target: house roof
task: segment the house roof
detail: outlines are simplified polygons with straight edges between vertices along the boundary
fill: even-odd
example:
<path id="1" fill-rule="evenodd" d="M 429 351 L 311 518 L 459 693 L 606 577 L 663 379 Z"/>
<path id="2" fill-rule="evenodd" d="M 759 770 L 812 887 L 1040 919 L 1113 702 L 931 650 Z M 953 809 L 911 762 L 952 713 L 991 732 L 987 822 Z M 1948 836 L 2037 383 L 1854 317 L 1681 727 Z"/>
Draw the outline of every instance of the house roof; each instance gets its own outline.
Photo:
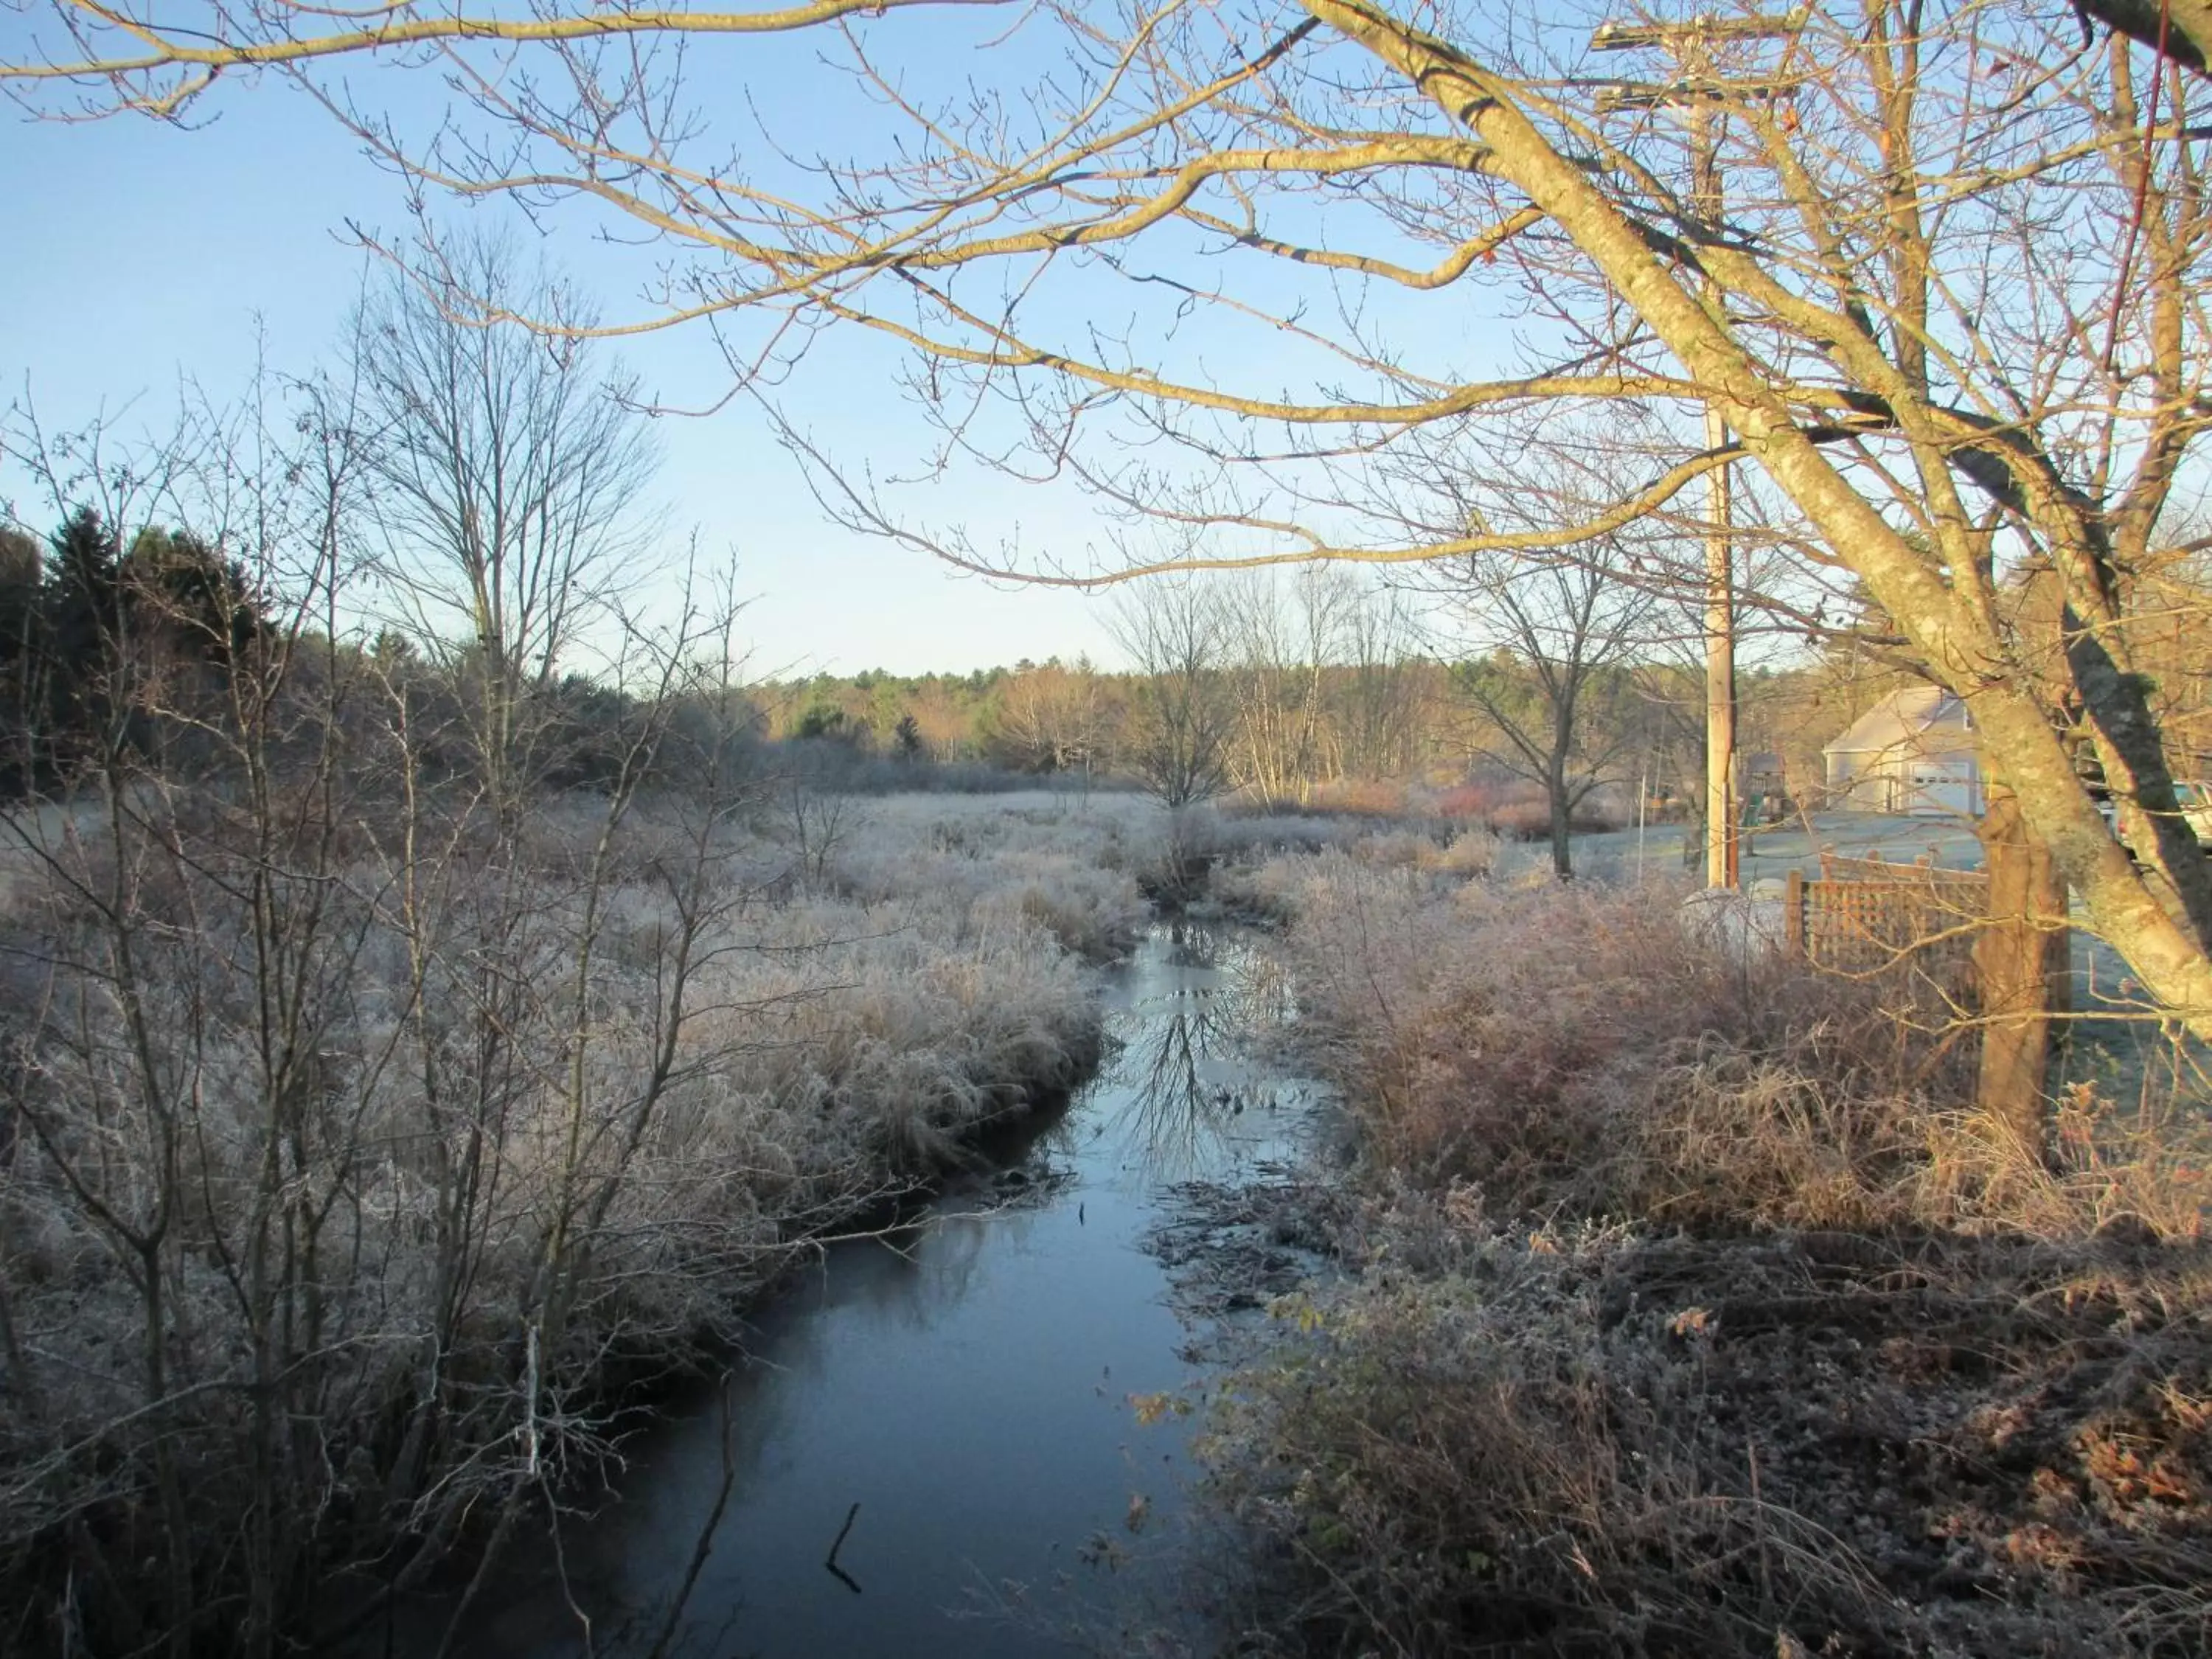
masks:
<path id="1" fill-rule="evenodd" d="M 1927 755 L 1972 751 L 1977 746 L 1970 713 L 1961 700 L 1939 686 L 1911 686 L 1885 697 L 1823 749 L 1826 754 L 1908 752 Z"/>

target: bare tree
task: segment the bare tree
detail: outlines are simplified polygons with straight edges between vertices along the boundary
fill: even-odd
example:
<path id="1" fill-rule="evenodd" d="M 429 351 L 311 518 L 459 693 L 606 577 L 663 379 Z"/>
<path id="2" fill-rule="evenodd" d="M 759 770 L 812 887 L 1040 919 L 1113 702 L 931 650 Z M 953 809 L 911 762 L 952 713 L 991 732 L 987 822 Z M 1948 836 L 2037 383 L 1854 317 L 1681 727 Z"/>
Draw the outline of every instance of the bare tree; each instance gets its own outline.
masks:
<path id="1" fill-rule="evenodd" d="M 12 445 L 46 455 L 57 513 L 98 486 L 101 520 L 136 558 L 92 702 L 112 717 L 65 771 L 23 770 L 32 792 L 0 817 L 9 996 L 0 1030 L 0 1331 L 9 1418 L 0 1437 L 0 1644 L 27 1651 L 196 1651 L 214 1639 L 259 1656 L 313 1637 L 334 1565 L 382 1554 L 404 1583 L 428 1571 L 471 1513 L 503 1536 L 600 1434 L 583 1389 L 612 1333 L 695 1325 L 696 1312 L 635 1299 L 648 1265 L 664 1296 L 757 1242 L 747 1217 L 672 1268 L 651 1224 L 665 1109 L 708 1051 L 683 1047 L 708 934 L 732 902 L 721 823 L 744 784 L 708 720 L 678 737 L 674 714 L 729 704 L 724 606 L 693 606 L 671 635 L 625 634 L 612 773 L 589 809 L 544 793 L 498 817 L 483 792 L 443 790 L 438 693 L 404 652 L 368 652 L 346 630 L 367 550 L 354 516 L 370 464 L 356 385 L 265 386 L 243 410 L 188 406 L 178 433 L 146 449 L 10 431 Z M 637 822 L 647 781 L 672 770 L 686 785 Z M 659 911 L 651 927 L 623 927 L 617 892 Z"/>
<path id="2" fill-rule="evenodd" d="M 302 81 L 421 190 L 590 199 L 699 255 L 653 322 L 709 314 L 749 387 L 762 389 L 813 323 L 869 331 L 908 354 L 944 458 L 1073 480 L 1127 512 L 1217 532 L 1186 565 L 1342 558 L 1403 562 L 1584 545 L 1670 505 L 1692 482 L 1741 464 L 1787 512 L 1798 558 L 1861 580 L 1925 672 L 1970 702 L 1989 762 L 2103 933 L 2198 1034 L 2212 1036 L 2212 878 L 2178 809 L 2172 767 L 2131 655 L 2117 574 L 2158 548 L 2160 516 L 2203 434 L 2212 334 L 2195 302 L 2212 249 L 2200 81 L 2137 41 L 2194 47 L 2196 10 L 2099 5 L 2124 31 L 2101 39 L 2072 8 L 1976 0 L 1933 11 L 1905 0 L 1808 8 L 1781 40 L 1711 23 L 1621 96 L 1588 73 L 1590 15 L 1469 7 L 1417 20 L 1376 0 L 1022 12 L 1018 40 L 981 61 L 1013 82 L 974 92 L 968 62 L 934 88 L 931 59 L 902 60 L 918 0 L 830 0 L 769 13 L 676 15 L 556 4 L 526 18 L 404 3 L 368 23 L 224 5 L 174 30 L 81 0 L 46 0 L 50 31 L 0 65 L 0 79 L 58 114 L 197 110 L 260 67 Z M 1652 473 L 1573 525 L 1408 538 L 1369 514 L 1368 462 L 1425 428 L 1551 418 L 1626 398 L 1663 410 L 1677 436 Z M 847 60 L 860 152 L 816 168 L 730 169 L 650 39 L 820 28 Z M 430 46 L 468 77 L 477 126 L 413 131 L 355 109 L 326 73 L 398 44 Z M 1008 569 L 959 526 L 931 526 L 787 421 L 780 428 L 845 516 L 973 568 Z M 2139 870 L 2105 827 L 2039 690 L 2051 664 L 2083 714 L 2111 783 L 2152 826 Z M 2047 556 L 2065 592 L 2055 629 L 2012 632 L 1994 600 L 2004 569 Z M 1518 357 L 1470 374 L 1455 356 L 1480 303 L 1523 321 Z M 1021 567 L 1030 578 L 1081 582 L 1132 574 L 1124 570 Z M 931 9 L 933 36 L 973 14 Z"/>
<path id="3" fill-rule="evenodd" d="M 2181 65 L 2202 74 L 2212 62 L 2212 6 L 2200 0 L 2075 0 L 2076 10 L 2084 20 L 2095 19 Z"/>
<path id="4" fill-rule="evenodd" d="M 1441 671 L 1421 653 L 1419 634 L 1403 593 L 1370 590 L 1350 612 L 1345 627 L 1335 716 L 1341 773 L 1375 779 L 1416 775 L 1431 757 L 1429 747 L 1431 726 L 1437 707 L 1431 687 Z"/>
<path id="5" fill-rule="evenodd" d="M 58 1641 L 189 1650 L 210 1602 L 223 1603 L 242 1651 L 271 1652 L 294 1587 L 313 1579 L 337 1480 L 328 1443 L 300 1426 L 370 1410 L 368 1366 L 344 1358 L 364 1338 L 357 1306 L 332 1285 L 357 1208 L 376 1053 L 341 1055 L 337 1031 L 358 1011 L 362 908 L 340 882 L 344 823 L 363 812 L 375 786 L 344 740 L 362 684 L 333 626 L 336 592 L 351 562 L 338 511 L 362 466 L 358 448 L 312 399 L 288 432 L 267 384 L 260 406 L 222 412 L 191 398 L 174 432 L 154 445 L 111 447 L 106 435 L 46 450 L 103 458 L 87 475 L 45 471 L 58 508 L 97 477 L 101 515 L 118 542 L 161 550 L 147 574 L 175 573 L 184 542 L 153 527 L 189 514 L 200 572 L 221 574 L 223 603 L 212 619 L 192 587 L 143 580 L 113 613 L 92 703 L 111 713 L 100 741 L 40 788 L 3 819 L 12 877 L 45 902 L 11 921 L 19 998 L 10 1010 L 4 1112 L 27 1132 L 0 1196 L 16 1226 L 28 1215 L 65 1219 L 76 1258 L 99 1269 L 100 1304 L 63 1343 L 14 1357 L 34 1434 L 15 1443 L 0 1504 L 0 1535 L 67 1532 L 94 1591 L 64 1613 Z M 168 765 L 172 732 L 194 738 L 186 764 Z"/>
<path id="6" fill-rule="evenodd" d="M 1480 716 L 1485 754 L 1545 789 L 1553 871 L 1562 880 L 1572 876 L 1570 833 L 1576 811 L 1596 788 L 1618 778 L 1620 765 L 1635 741 L 1638 699 L 1632 680 L 1632 654 L 1648 641 L 1656 601 L 1625 578 L 1614 550 L 1603 543 L 1584 549 L 1577 560 L 1532 564 L 1487 556 L 1471 557 L 1464 568 L 1462 613 L 1471 636 L 1491 649 L 1458 665 L 1453 682 Z"/>
<path id="7" fill-rule="evenodd" d="M 1236 665 L 1231 678 L 1237 708 L 1236 773 L 1240 782 L 1270 800 L 1305 799 L 1325 769 L 1323 753 L 1330 740 L 1326 678 L 1358 593 L 1347 573 L 1316 568 L 1296 573 L 1287 596 L 1269 572 L 1245 580 L 1226 591 L 1226 618 Z"/>
<path id="8" fill-rule="evenodd" d="M 994 740 L 1019 766 L 1051 775 L 1056 784 L 1073 778 L 1086 787 L 1106 744 L 1107 712 L 1097 671 L 1087 659 L 1079 659 L 1072 667 L 1053 661 L 1018 670 L 996 689 L 992 722 Z"/>
<path id="9" fill-rule="evenodd" d="M 639 416 L 625 405 L 629 383 L 599 368 L 589 343 L 572 334 L 532 334 L 514 319 L 521 315 L 560 317 L 568 331 L 589 325 L 560 283 L 525 272 L 512 246 L 481 235 L 441 249 L 441 262 L 424 276 L 396 272 L 355 319 L 352 354 L 374 463 L 373 503 L 386 549 L 379 566 L 403 624 L 463 690 L 465 729 L 483 787 L 508 814 L 551 760 L 551 691 L 591 629 L 611 623 L 614 602 L 637 580 L 653 526 L 639 503 L 655 461 Z"/>
<path id="10" fill-rule="evenodd" d="M 1126 726 L 1118 746 L 1120 762 L 1176 815 L 1219 795 L 1228 786 L 1235 709 L 1226 670 L 1229 630 L 1223 605 L 1215 590 L 1189 583 L 1163 583 L 1131 593 L 1118 607 L 1109 624 L 1132 669 Z"/>

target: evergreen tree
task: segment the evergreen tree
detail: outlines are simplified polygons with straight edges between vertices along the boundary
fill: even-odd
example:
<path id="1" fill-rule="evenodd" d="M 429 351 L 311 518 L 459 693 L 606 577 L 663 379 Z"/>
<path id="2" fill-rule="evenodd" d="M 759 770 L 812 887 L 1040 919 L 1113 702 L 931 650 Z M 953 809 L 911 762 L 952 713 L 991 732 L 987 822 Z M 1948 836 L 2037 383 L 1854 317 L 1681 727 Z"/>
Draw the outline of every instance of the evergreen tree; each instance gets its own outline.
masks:
<path id="1" fill-rule="evenodd" d="M 134 632 L 161 636 L 170 647 L 185 657 L 222 667 L 234 660 L 264 626 L 265 619 L 242 565 L 225 559 L 217 548 L 189 531 L 142 530 L 121 564 L 118 577 Z"/>
<path id="2" fill-rule="evenodd" d="M 64 761 L 98 744 L 110 726 L 115 708 L 113 684 L 119 659 L 123 625 L 121 555 L 118 538 L 94 507 L 78 507 L 51 538 L 42 621 L 34 648 L 45 721 L 55 758 Z"/>
<path id="3" fill-rule="evenodd" d="M 15 526 L 0 526 L 0 792 L 11 796 L 21 793 L 28 781 L 28 748 L 34 712 L 31 699 L 35 684 L 33 651 L 40 635 L 40 611 L 45 549 L 38 538 Z"/>

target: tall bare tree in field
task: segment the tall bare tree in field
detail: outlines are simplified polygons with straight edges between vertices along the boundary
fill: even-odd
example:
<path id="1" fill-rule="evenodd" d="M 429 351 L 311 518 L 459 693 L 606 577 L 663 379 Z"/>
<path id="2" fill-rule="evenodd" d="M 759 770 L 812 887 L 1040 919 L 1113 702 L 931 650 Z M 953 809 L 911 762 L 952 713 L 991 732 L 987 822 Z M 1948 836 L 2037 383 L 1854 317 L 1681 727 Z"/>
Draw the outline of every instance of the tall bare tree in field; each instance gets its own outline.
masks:
<path id="1" fill-rule="evenodd" d="M 1127 708 L 1116 747 L 1117 761 L 1176 816 L 1222 793 L 1231 781 L 1231 745 L 1237 726 L 1237 707 L 1228 670 L 1231 635 L 1229 614 L 1218 592 L 1187 583 L 1163 583 L 1128 594 L 1109 623 L 1134 672 L 1127 688 Z"/>
<path id="2" fill-rule="evenodd" d="M 568 332 L 533 335 L 514 319 L 530 314 L 582 325 L 560 285 L 527 272 L 512 246 L 480 235 L 442 249 L 435 273 L 422 285 L 395 276 L 356 315 L 352 349 L 374 479 L 370 495 L 385 545 L 378 567 L 400 621 L 464 690 L 464 722 L 481 782 L 501 811 L 510 814 L 550 762 L 554 721 L 549 694 L 574 660 L 589 629 L 610 623 L 612 605 L 635 580 L 651 526 L 640 501 L 655 459 L 638 416 L 623 406 L 628 386 L 600 366 L 589 343 Z"/>
<path id="3" fill-rule="evenodd" d="M 1080 659 L 1071 667 L 1055 661 L 1017 671 L 998 688 L 992 726 L 994 744 L 1018 765 L 1059 776 L 1069 775 L 1087 781 L 1101 760 L 1109 718 L 1097 673 L 1089 660 Z"/>
<path id="4" fill-rule="evenodd" d="M 1454 684 L 1478 717 L 1478 740 L 1491 758 L 1545 789 L 1553 870 L 1563 879 L 1572 875 L 1570 832 L 1576 810 L 1602 784 L 1618 781 L 1624 759 L 1641 732 L 1633 653 L 1650 641 L 1655 599 L 1631 581 L 1613 550 L 1601 544 L 1577 560 L 1537 563 L 1481 555 L 1468 562 L 1460 592 L 1468 634 L 1491 649 L 1459 665 Z"/>
<path id="5" fill-rule="evenodd" d="M 2160 548 L 2160 517 L 2208 421 L 2204 98 L 2198 8 L 1892 0 L 1809 7 L 1782 39 L 1735 31 L 1720 7 L 1690 58 L 1626 70 L 1666 84 L 1623 94 L 1585 54 L 1600 21 L 1679 23 L 1674 13 L 1295 0 L 1031 8 L 831 0 L 765 11 L 673 14 L 551 3 L 526 15 L 402 2 L 366 21 L 217 0 L 173 28 L 80 0 L 47 0 L 0 79 L 55 114 L 206 112 L 255 76 L 304 82 L 422 191 L 493 195 L 649 233 L 690 264 L 645 324 L 710 317 L 743 384 L 766 395 L 817 327 L 872 333 L 906 361 L 943 456 L 1079 482 L 1100 499 L 1204 535 L 1202 563 L 1352 558 L 1393 562 L 1583 545 L 1674 504 L 1692 482 L 1736 465 L 1793 517 L 1802 557 L 1859 580 L 1929 674 L 1969 702 L 1992 766 L 2102 932 L 2196 1031 L 2212 1036 L 2212 878 L 2175 807 L 2174 769 L 2120 623 L 2119 573 Z M 1630 398 L 1666 413 L 1678 438 L 1645 477 L 1577 523 L 1539 531 L 1407 537 L 1370 509 L 1374 460 L 1438 429 L 1541 425 Z M 788 64 L 748 37 L 807 29 L 846 64 L 799 131 L 750 149 L 738 85 Z M 793 423 L 785 431 L 844 514 L 972 567 L 1007 568 L 962 527 L 921 521 Z M 361 112 L 339 89 L 352 58 L 408 52 L 440 62 L 468 108 L 424 131 Z M 2053 664 L 2113 781 L 2155 830 L 2139 870 L 2106 830 L 2036 686 Z M 1996 603 L 2002 572 L 2028 556 L 2048 557 L 2064 586 L 2057 623 L 2039 634 L 2008 630 Z M 1021 568 L 1032 579 L 1084 582 L 1132 574 L 1133 567 Z M 1469 336 L 1481 317 L 1513 325 L 1512 344 Z M 1735 436 L 1709 445 L 1707 412 Z"/>
<path id="6" fill-rule="evenodd" d="M 1232 681 L 1237 708 L 1236 771 L 1240 782 L 1273 800 L 1305 799 L 1313 785 L 1336 771 L 1335 741 L 1328 704 L 1328 675 L 1357 608 L 1365 598 L 1343 572 L 1310 569 L 1298 573 L 1288 592 L 1267 576 L 1242 582 L 1226 593 L 1227 621 L 1235 662 Z"/>
<path id="7" fill-rule="evenodd" d="M 1341 642 L 1342 661 L 1338 677 L 1336 745 L 1340 771 L 1352 776 L 1386 778 L 1414 775 L 1432 757 L 1429 745 L 1434 709 L 1431 699 L 1434 667 L 1420 652 L 1418 631 L 1407 601 L 1397 593 L 1370 593 L 1347 616 Z"/>

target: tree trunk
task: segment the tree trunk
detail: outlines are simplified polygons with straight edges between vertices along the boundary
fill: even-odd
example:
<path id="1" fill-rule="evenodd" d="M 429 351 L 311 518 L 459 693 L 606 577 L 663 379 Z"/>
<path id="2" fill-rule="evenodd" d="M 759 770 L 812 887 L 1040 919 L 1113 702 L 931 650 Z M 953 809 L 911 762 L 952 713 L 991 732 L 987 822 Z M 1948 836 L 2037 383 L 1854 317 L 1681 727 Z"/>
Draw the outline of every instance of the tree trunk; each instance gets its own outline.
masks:
<path id="1" fill-rule="evenodd" d="M 1980 1109 L 2025 1154 L 2040 1162 L 2046 1151 L 2046 1079 L 2051 1014 L 2064 1010 L 2060 988 L 2069 970 L 2065 884 L 2058 878 L 2048 848 L 2033 837 L 2010 789 L 1993 783 L 1981 831 L 1990 880 L 1989 914 L 1974 952 L 1984 1025 L 1977 1098 Z"/>
<path id="2" fill-rule="evenodd" d="M 1572 805 L 1564 772 L 1562 757 L 1555 757 L 1547 783 L 1549 810 L 1551 848 L 1554 873 L 1562 882 L 1572 878 L 1570 836 Z"/>
<path id="3" fill-rule="evenodd" d="M 1944 685 L 1966 698 L 1982 728 L 1983 749 L 2017 790 L 2022 811 L 2106 939 L 2122 953 L 2149 991 L 2196 1036 L 2212 1040 L 2212 956 L 2193 921 L 2205 876 L 2182 862 L 2173 873 L 2181 915 L 2168 913 L 2105 828 L 2025 675 L 2012 664 L 1990 617 L 1962 599 L 1827 459 L 1769 378 L 1577 161 L 1553 147 L 1492 74 L 1438 40 L 1351 0 L 1303 0 L 1306 10 L 1423 86 L 1435 102 L 1489 146 L 1488 170 L 1523 191 L 1601 270 L 1723 410 L 1748 454 L 1828 538 Z M 2131 675 L 2092 675 L 2081 690 L 2103 735 L 2125 739 L 2116 758 L 2130 763 L 2142 687 Z M 2159 755 L 2144 755 L 2148 775 L 2127 781 L 2157 811 L 2172 787 Z"/>

